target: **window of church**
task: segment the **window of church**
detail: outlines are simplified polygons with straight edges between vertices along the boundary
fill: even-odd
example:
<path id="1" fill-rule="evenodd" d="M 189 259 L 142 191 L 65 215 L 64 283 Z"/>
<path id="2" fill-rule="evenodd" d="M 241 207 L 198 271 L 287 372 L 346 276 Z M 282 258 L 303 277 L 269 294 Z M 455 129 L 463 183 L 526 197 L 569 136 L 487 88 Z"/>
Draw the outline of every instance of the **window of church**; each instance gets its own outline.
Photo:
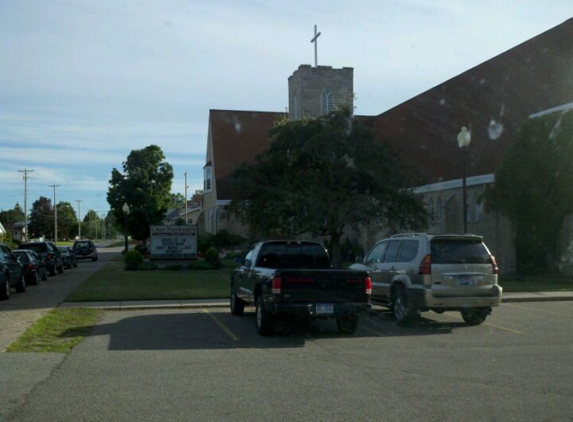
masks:
<path id="1" fill-rule="evenodd" d="M 428 203 L 428 209 L 430 216 L 430 218 L 434 219 L 434 202 L 432 198 L 431 197 Z"/>
<path id="2" fill-rule="evenodd" d="M 474 208 L 474 221 L 479 221 L 480 219 L 483 204 L 479 201 L 478 194 L 474 194 L 473 202 Z"/>
<path id="3" fill-rule="evenodd" d="M 321 97 L 321 115 L 325 115 L 334 110 L 334 98 L 332 92 L 328 89 L 326 89 L 322 92 Z"/>
<path id="4" fill-rule="evenodd" d="M 206 166 L 204 170 L 204 188 L 205 192 L 209 192 L 211 191 L 212 183 L 212 170 L 211 166 Z"/>

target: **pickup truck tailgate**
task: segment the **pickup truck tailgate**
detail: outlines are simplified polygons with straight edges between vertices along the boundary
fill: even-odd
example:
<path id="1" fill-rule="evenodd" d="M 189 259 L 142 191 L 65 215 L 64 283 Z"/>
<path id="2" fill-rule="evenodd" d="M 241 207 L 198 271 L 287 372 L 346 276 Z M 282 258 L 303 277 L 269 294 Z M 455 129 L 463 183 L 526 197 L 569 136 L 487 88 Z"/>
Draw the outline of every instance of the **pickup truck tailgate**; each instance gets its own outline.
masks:
<path id="1" fill-rule="evenodd" d="M 367 273 L 363 271 L 335 270 L 279 270 L 274 276 L 280 280 L 280 293 L 281 301 L 286 302 L 329 302 L 333 303 L 342 302 L 369 302 L 369 296 L 366 291 L 366 281 Z"/>

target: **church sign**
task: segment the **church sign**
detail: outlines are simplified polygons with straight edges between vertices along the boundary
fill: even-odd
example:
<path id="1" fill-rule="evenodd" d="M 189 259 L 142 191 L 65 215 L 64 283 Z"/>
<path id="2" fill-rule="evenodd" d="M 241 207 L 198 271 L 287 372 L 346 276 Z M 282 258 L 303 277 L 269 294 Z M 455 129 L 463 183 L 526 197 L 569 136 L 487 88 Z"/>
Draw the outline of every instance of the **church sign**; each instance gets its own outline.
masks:
<path id="1" fill-rule="evenodd" d="M 151 238 L 150 245 L 151 259 L 176 259 L 180 260 L 197 258 L 197 225 L 188 225 L 186 226 L 150 226 Z"/>

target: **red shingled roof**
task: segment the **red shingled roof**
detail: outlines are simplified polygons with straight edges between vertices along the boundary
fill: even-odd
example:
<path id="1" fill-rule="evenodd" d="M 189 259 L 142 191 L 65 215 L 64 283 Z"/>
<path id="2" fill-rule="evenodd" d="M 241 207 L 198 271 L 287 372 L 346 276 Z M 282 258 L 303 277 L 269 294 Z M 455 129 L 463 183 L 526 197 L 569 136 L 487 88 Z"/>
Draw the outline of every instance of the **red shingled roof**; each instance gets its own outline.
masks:
<path id="1" fill-rule="evenodd" d="M 213 143 L 213 161 L 215 165 L 215 171 L 217 195 L 219 200 L 226 200 L 231 199 L 231 192 L 227 178 L 232 171 L 243 162 L 252 163 L 257 155 L 268 149 L 269 145 L 268 131 L 272 128 L 275 122 L 285 117 L 287 113 L 271 112 L 237 111 L 225 110 L 210 110 L 210 125 Z"/>

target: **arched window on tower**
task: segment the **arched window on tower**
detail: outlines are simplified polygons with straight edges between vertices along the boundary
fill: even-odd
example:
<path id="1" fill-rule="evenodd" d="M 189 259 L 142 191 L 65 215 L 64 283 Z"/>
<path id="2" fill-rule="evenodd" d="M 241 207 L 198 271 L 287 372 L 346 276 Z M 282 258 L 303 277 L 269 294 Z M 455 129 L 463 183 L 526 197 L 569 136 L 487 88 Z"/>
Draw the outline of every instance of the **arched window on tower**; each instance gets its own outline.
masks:
<path id="1" fill-rule="evenodd" d="M 328 89 L 324 89 L 321 95 L 321 115 L 325 115 L 334 110 L 334 98 L 332 92 Z"/>

